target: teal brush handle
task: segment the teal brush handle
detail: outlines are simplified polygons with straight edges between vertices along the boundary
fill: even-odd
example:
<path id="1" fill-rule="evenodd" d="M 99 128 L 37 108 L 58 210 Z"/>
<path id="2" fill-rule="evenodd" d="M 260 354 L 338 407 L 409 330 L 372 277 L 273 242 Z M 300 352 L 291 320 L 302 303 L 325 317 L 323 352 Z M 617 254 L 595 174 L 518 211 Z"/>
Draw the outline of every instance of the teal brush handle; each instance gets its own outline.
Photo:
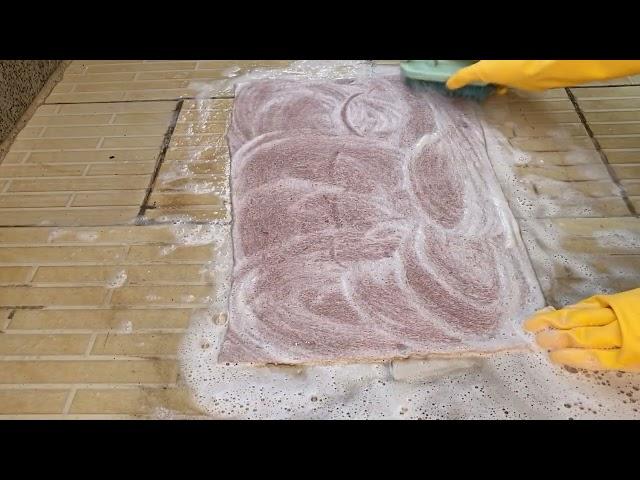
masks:
<path id="1" fill-rule="evenodd" d="M 459 70 L 477 62 L 476 60 L 411 60 L 401 63 L 401 68 L 405 76 L 412 79 L 434 82 L 444 83 L 455 73 Z M 482 86 L 486 86 L 486 83 L 477 82 L 470 85 Z"/>

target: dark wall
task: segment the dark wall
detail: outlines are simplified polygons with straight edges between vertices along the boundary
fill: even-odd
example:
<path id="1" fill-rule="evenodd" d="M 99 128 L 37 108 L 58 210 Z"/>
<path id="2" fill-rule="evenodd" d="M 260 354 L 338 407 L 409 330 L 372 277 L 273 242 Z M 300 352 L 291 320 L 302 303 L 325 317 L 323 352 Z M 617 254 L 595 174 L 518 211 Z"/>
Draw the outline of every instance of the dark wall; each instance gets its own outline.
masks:
<path id="1" fill-rule="evenodd" d="M 50 76 L 62 61 L 59 60 L 0 60 L 0 143 L 6 138 L 18 120 L 23 114 L 43 87 Z"/>

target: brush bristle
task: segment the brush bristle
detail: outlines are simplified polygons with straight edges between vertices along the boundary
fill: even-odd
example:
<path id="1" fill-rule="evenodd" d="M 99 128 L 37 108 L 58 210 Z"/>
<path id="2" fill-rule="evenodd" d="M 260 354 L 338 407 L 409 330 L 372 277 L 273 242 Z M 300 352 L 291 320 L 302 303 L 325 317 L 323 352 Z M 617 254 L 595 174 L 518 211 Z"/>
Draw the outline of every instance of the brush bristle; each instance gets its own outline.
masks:
<path id="1" fill-rule="evenodd" d="M 482 86 L 470 85 L 454 90 L 448 89 L 444 83 L 421 80 L 413 79 L 405 77 L 405 81 L 411 88 L 416 89 L 432 90 L 451 97 L 465 98 L 474 100 L 480 102 L 484 101 L 488 97 L 496 90 L 494 86 L 490 85 Z"/>

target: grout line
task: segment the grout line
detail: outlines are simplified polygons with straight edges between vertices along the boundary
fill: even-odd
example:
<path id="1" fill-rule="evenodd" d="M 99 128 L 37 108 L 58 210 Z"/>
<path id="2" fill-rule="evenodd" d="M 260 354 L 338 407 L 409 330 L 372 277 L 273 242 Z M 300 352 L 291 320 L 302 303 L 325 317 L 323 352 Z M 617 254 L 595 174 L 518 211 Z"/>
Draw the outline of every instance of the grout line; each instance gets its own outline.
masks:
<path id="1" fill-rule="evenodd" d="M 134 413 L 128 414 L 106 413 L 91 413 L 71 414 L 67 415 L 61 414 L 0 414 L 0 420 L 98 420 L 102 421 L 111 420 L 159 420 L 153 415 L 153 411 L 148 413 Z M 175 413 L 170 418 L 177 420 L 211 420 L 211 417 L 207 415 L 194 413 Z"/>
<path id="2" fill-rule="evenodd" d="M 80 389 L 105 389 L 113 390 L 138 388 L 141 386 L 152 388 L 160 388 L 177 389 L 181 387 L 174 383 L 88 383 L 29 383 L 27 384 L 0 384 L 0 390 L 31 390 L 35 389 L 52 390 L 59 390 L 75 388 Z"/>
<path id="3" fill-rule="evenodd" d="M 115 288 L 108 288 L 108 290 L 103 303 L 103 306 L 108 307 L 111 305 L 111 301 L 114 293 Z"/>
<path id="4" fill-rule="evenodd" d="M 97 101 L 73 102 L 54 102 L 44 104 L 46 105 L 70 105 L 93 104 L 102 104 L 125 103 L 157 102 L 179 101 L 190 100 L 208 100 L 231 99 L 236 98 L 233 96 L 212 96 L 210 97 L 182 97 L 178 98 L 158 99 L 130 100 Z"/>
<path id="5" fill-rule="evenodd" d="M 97 335 L 99 334 L 94 332 L 91 337 L 88 343 L 88 345 L 84 355 L 88 357 L 89 356 L 90 356 L 92 350 L 95 344 L 97 337 Z"/>
<path id="6" fill-rule="evenodd" d="M 599 154 L 602 162 L 609 174 L 613 182 L 619 190 L 621 197 L 630 213 L 635 217 L 637 217 L 638 213 L 629 198 L 624 187 L 620 182 L 620 180 L 609 162 L 605 153 L 602 149 L 599 142 L 593 132 L 580 106 L 578 101 L 570 88 L 564 88 L 571 102 L 595 148 Z"/>
<path id="7" fill-rule="evenodd" d="M 140 224 L 145 214 L 150 197 L 156 185 L 157 179 L 171 141 L 172 136 L 181 112 L 184 101 L 180 100 L 177 104 L 163 140 L 160 152 L 159 152 L 154 171 L 151 178 L 150 183 L 140 207 L 137 218 L 136 224 Z"/>
<path id="8" fill-rule="evenodd" d="M 77 391 L 77 388 L 73 387 L 70 391 L 67 397 L 63 410 L 62 414 L 64 415 L 68 414 L 73 400 Z"/>
<path id="9" fill-rule="evenodd" d="M 83 190 L 63 190 L 41 191 L 20 191 L 2 192 L 3 196 L 37 196 L 57 194 L 68 194 L 91 193 L 108 193 L 133 192 L 137 192 L 144 191 L 144 188 L 130 188 L 128 189 L 113 189 L 97 190 L 93 189 Z M 51 177 L 28 177 L 34 179 L 53 178 Z M 56 208 L 54 207 L 33 207 L 36 208 Z M 93 178 L 100 177 L 98 176 L 90 176 Z M 104 165 L 104 163 L 100 163 L 98 164 Z M 107 165 L 111 165 L 111 163 L 107 163 Z"/>
<path id="10" fill-rule="evenodd" d="M 16 311 L 13 308 L 7 316 L 6 320 L 2 328 L 3 331 L 6 331 L 11 323 Z"/>
<path id="11" fill-rule="evenodd" d="M 41 355 L 37 354 L 33 355 L 0 355 L 0 362 L 69 362 L 86 362 L 88 364 L 107 361 L 112 362 L 123 363 L 135 361 L 176 360 L 179 358 L 179 354 L 159 354 L 151 353 L 134 355 L 136 354 L 96 355 L 87 356 L 81 355 Z"/>
<path id="12" fill-rule="evenodd" d="M 34 279 L 39 268 L 39 266 L 38 265 L 34 265 L 27 278 L 27 283 L 32 283 Z"/>
<path id="13" fill-rule="evenodd" d="M 570 87 L 568 88 L 575 89 L 581 89 L 586 88 L 584 89 L 593 88 L 604 88 L 621 87 L 636 86 L 640 86 L 640 83 L 632 83 L 628 84 L 619 84 L 597 85 L 578 85 Z"/>
<path id="14" fill-rule="evenodd" d="M 36 336 L 41 335 L 80 335 L 105 334 L 110 333 L 117 334 L 120 333 L 112 328 L 92 329 L 73 329 L 69 328 L 65 329 L 57 328 L 59 329 L 18 329 L 14 328 L 4 333 L 7 335 L 32 335 Z M 133 330 L 125 335 L 133 336 L 140 334 L 154 334 L 158 335 L 165 334 L 183 334 L 188 330 L 185 328 L 159 328 L 142 328 Z M 89 355 L 91 349 L 93 348 L 93 343 L 84 354 Z"/>

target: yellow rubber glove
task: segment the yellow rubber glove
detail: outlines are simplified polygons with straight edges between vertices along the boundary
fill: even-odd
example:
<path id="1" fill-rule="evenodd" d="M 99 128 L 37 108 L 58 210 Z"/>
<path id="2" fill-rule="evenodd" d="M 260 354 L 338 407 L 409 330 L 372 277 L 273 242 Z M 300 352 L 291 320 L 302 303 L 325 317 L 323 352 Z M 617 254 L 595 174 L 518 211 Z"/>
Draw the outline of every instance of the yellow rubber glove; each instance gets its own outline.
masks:
<path id="1" fill-rule="evenodd" d="M 540 312 L 527 320 L 524 326 L 528 332 L 537 332 L 536 341 L 543 348 L 550 350 L 550 357 L 553 362 L 590 370 L 640 371 L 640 288 L 612 295 L 596 295 L 578 303 L 559 310 L 548 312 Z"/>
<path id="2" fill-rule="evenodd" d="M 450 89 L 454 90 L 474 82 L 481 82 L 525 90 L 536 91 L 554 88 L 569 87 L 588 82 L 606 80 L 640 73 L 640 60 L 482 60 L 460 70 L 449 78 L 446 85 Z"/>

